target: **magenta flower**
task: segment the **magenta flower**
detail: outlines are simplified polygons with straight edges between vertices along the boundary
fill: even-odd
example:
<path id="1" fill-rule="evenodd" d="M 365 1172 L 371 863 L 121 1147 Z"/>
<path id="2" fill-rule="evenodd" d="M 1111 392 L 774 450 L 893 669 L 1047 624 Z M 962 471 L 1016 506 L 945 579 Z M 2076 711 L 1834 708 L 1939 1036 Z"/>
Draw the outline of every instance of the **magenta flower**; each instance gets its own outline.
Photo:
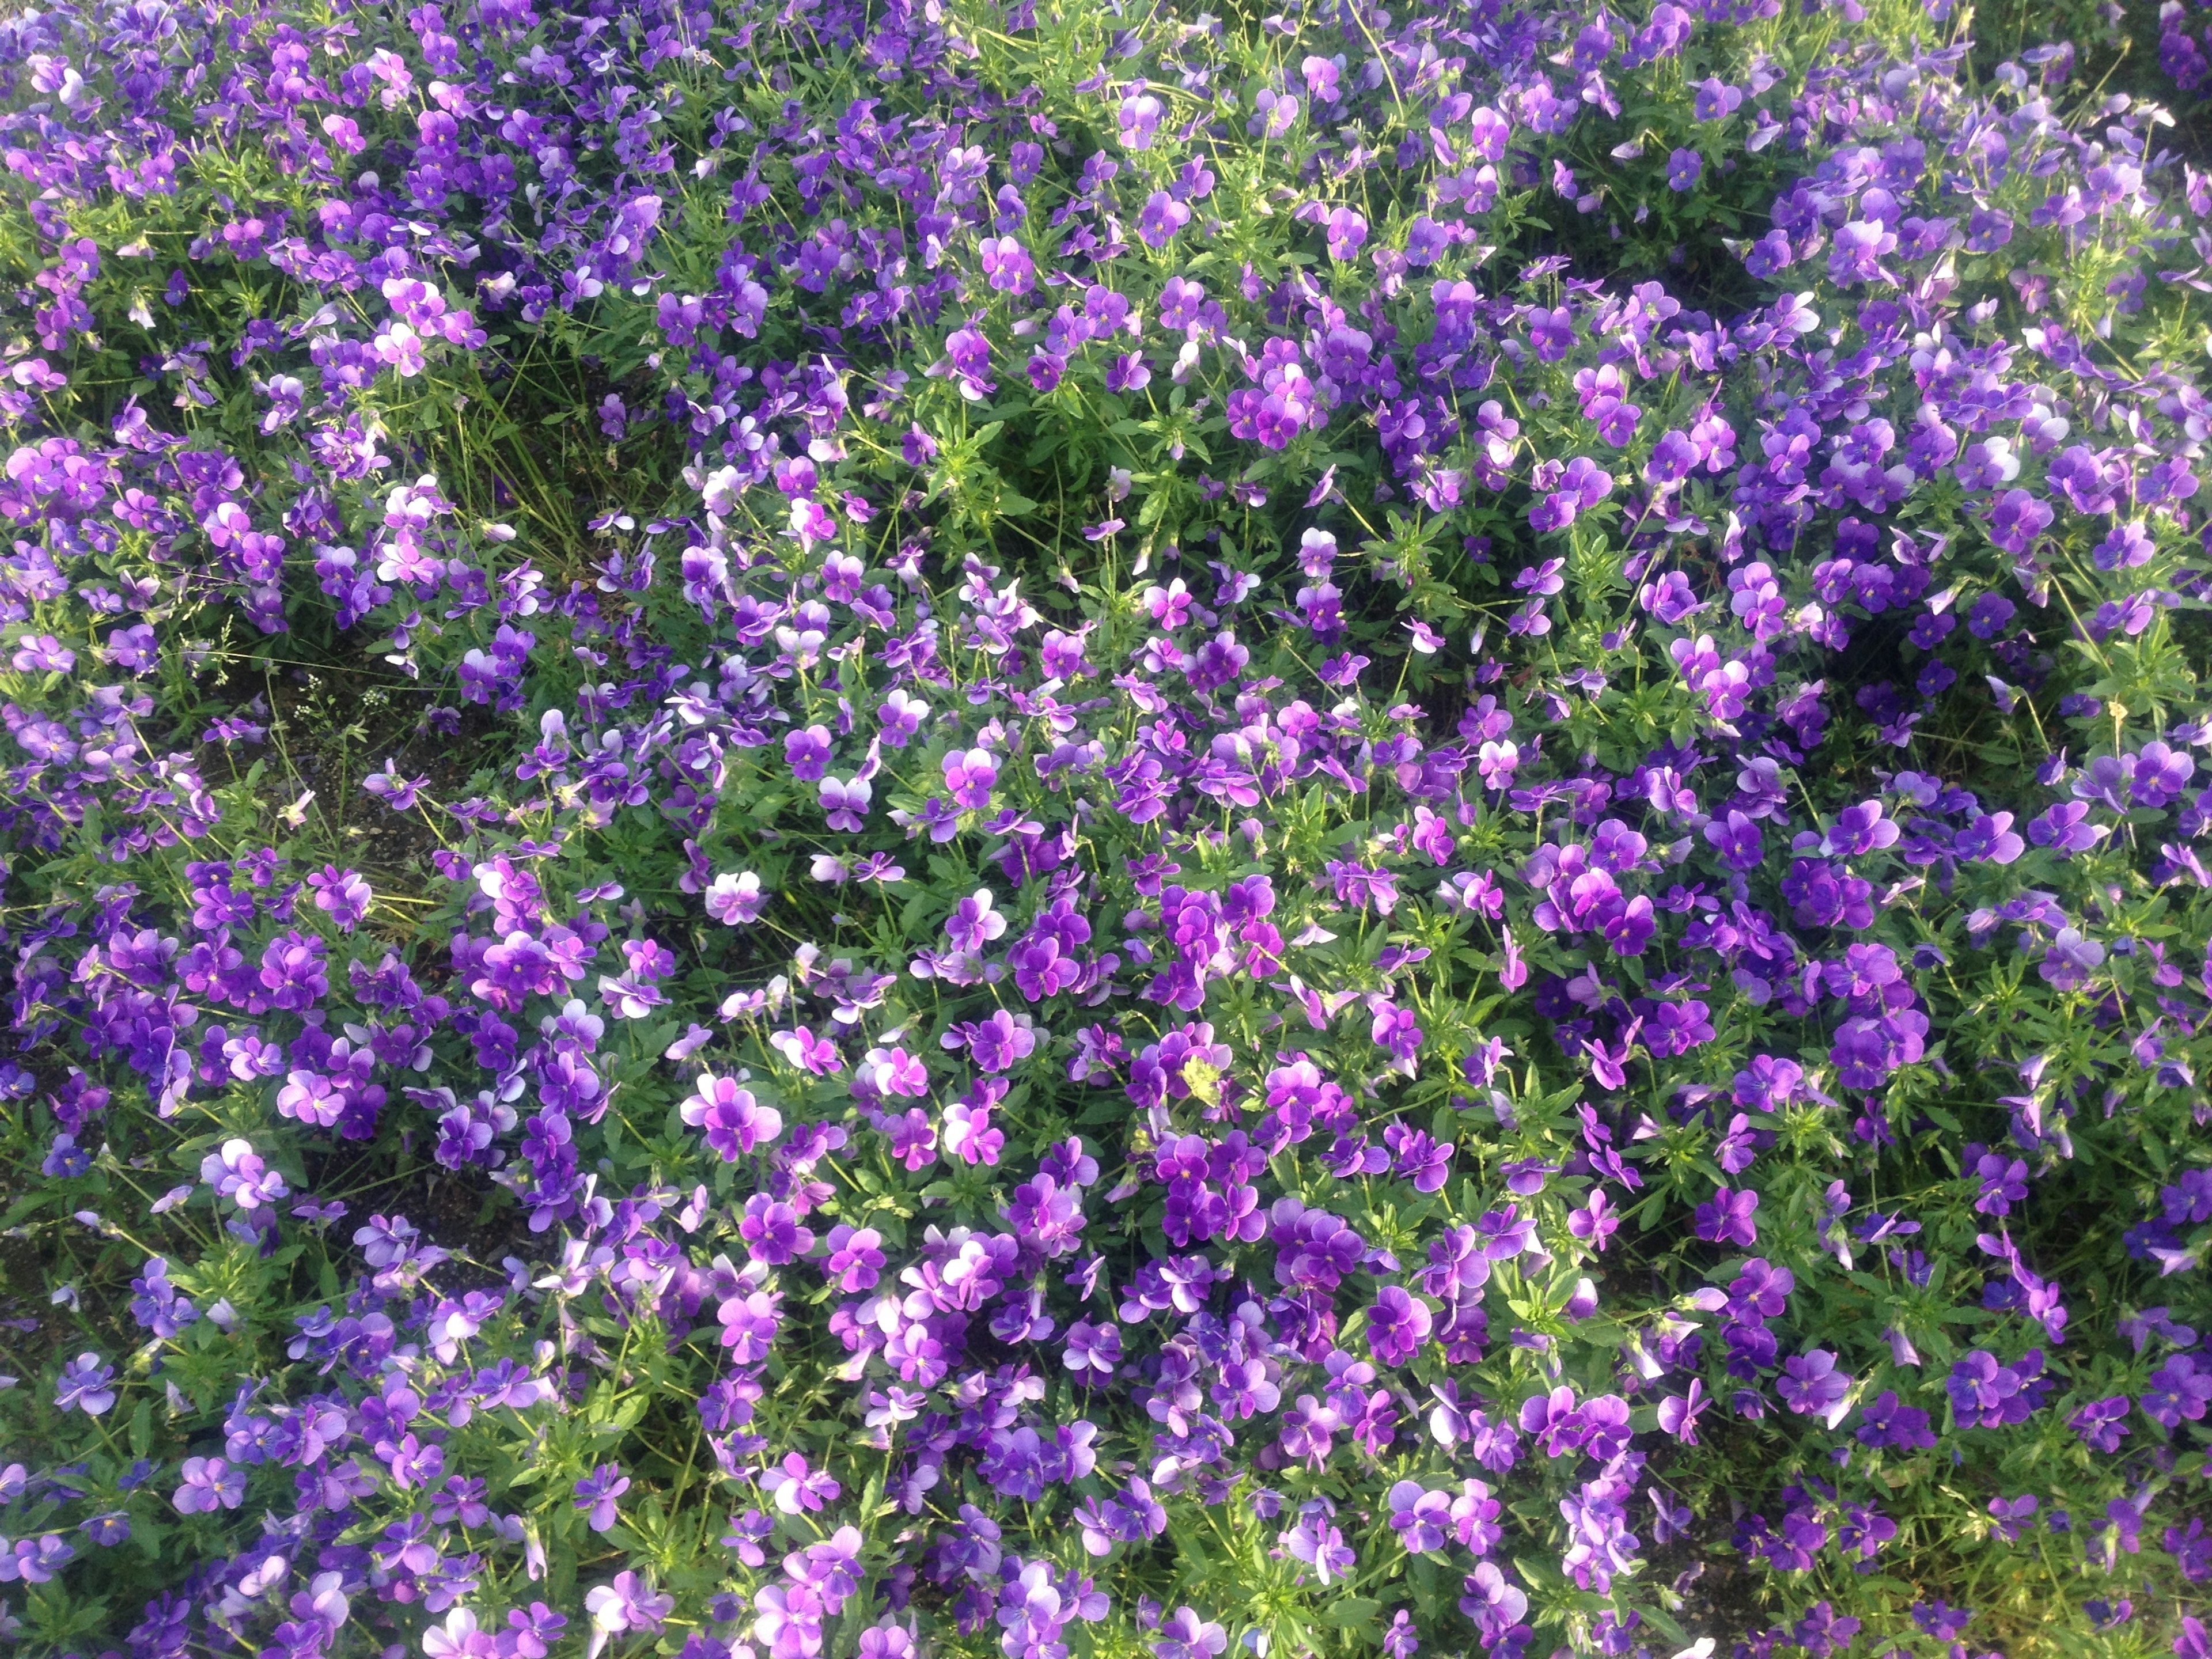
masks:
<path id="1" fill-rule="evenodd" d="M 752 1094 L 732 1079 L 702 1071 L 693 1094 L 680 1103 L 680 1114 L 684 1123 L 703 1130 L 708 1146 L 728 1163 L 775 1140 L 781 1133 L 784 1124 L 779 1110 L 759 1103 Z"/>

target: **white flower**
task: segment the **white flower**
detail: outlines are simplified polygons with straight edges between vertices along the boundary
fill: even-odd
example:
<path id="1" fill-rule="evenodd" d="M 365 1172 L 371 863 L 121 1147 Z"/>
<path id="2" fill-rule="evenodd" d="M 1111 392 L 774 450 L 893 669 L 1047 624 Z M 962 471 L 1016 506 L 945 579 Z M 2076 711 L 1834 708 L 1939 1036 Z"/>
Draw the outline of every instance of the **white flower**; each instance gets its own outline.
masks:
<path id="1" fill-rule="evenodd" d="M 443 1627 L 433 1626 L 423 1635 L 422 1648 L 430 1659 L 462 1659 L 469 1651 L 469 1640 L 479 1632 L 479 1621 L 471 1609 L 455 1606 L 448 1613 Z"/>

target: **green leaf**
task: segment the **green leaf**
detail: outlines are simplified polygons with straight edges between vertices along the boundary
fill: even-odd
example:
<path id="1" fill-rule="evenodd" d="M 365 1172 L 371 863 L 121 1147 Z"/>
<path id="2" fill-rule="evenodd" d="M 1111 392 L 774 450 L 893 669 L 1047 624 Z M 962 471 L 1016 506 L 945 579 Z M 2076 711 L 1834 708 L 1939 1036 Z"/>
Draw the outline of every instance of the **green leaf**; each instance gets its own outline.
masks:
<path id="1" fill-rule="evenodd" d="M 1381 1607 L 1380 1601 L 1369 1598 L 1354 1596 L 1340 1599 L 1330 1605 L 1322 1615 L 1325 1622 L 1339 1629 L 1350 1630 L 1372 1626 Z"/>

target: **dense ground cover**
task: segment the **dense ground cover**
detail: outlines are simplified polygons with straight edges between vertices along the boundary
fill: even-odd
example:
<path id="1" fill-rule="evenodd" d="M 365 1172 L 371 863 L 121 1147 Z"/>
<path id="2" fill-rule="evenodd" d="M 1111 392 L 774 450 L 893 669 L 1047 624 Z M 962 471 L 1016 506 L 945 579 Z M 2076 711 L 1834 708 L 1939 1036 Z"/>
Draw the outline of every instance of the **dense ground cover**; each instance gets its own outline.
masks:
<path id="1" fill-rule="evenodd" d="M 6 982 L 0 1636 L 34 1653 L 773 1656 L 1602 1653 L 2212 1654 L 2196 1612 L 2212 1582 L 2212 1162 L 2203 440 L 2212 180 L 2197 168 L 2199 17 L 1976 19 L 1942 3 L 1123 9 L 995 3 L 128 4 L 23 11 L 1 24 L 6 554 L 0 556 L 0 976 Z"/>

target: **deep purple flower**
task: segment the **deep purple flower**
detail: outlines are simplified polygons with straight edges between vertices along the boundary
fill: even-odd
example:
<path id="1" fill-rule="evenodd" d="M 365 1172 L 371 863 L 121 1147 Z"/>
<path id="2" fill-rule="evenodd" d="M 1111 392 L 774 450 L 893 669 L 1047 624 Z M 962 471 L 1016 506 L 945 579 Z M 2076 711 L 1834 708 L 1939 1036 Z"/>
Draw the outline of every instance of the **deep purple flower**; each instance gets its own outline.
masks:
<path id="1" fill-rule="evenodd" d="M 1433 1318 L 1426 1304 L 1400 1286 L 1386 1285 L 1378 1292 L 1376 1302 L 1368 1309 L 1369 1340 L 1378 1360 L 1388 1365 L 1401 1365 L 1409 1361 L 1428 1339 Z"/>
<path id="2" fill-rule="evenodd" d="M 1758 1236 L 1754 1215 L 1760 1204 L 1759 1194 L 1753 1189 L 1733 1190 L 1724 1186 L 1718 1188 L 1711 1200 L 1697 1206 L 1694 1217 L 1694 1229 L 1698 1237 L 1710 1243 L 1725 1243 L 1745 1246 L 1755 1244 Z"/>
<path id="3" fill-rule="evenodd" d="M 2045 529 L 2050 526 L 2055 515 L 2049 506 L 2024 489 L 2015 488 L 2004 491 L 1995 501 L 1990 521 L 1990 538 L 2002 550 L 2014 555 L 2024 554 Z"/>
<path id="4" fill-rule="evenodd" d="M 770 1199 L 764 1194 L 755 1194 L 745 1201 L 738 1231 L 752 1259 L 769 1266 L 787 1265 L 811 1249 L 815 1235 L 799 1222 L 798 1215 L 789 1204 Z"/>

